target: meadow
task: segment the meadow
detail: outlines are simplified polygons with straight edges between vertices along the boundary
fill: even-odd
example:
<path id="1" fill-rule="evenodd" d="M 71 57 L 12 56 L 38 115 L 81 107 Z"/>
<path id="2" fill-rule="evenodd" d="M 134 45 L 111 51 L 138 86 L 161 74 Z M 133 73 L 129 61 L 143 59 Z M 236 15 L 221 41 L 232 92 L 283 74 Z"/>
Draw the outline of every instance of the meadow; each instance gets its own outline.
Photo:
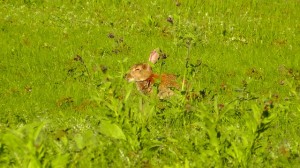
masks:
<path id="1" fill-rule="evenodd" d="M 0 5 L 0 162 L 0 167 L 183 167 L 300 167 L 300 31 L 300 0 L 244 0 L 240 1 L 222 0 L 207 1 L 203 0 L 157 0 L 149 1 L 111 0 L 65 0 L 1 0 Z M 123 78 L 133 64 L 148 61 L 149 53 L 156 48 L 160 48 L 167 58 L 152 66 L 155 71 L 161 73 L 171 73 L 188 82 L 188 86 L 178 90 L 174 96 L 163 100 L 158 99 L 155 92 L 149 96 L 139 93 L 133 83 L 129 83 Z"/>

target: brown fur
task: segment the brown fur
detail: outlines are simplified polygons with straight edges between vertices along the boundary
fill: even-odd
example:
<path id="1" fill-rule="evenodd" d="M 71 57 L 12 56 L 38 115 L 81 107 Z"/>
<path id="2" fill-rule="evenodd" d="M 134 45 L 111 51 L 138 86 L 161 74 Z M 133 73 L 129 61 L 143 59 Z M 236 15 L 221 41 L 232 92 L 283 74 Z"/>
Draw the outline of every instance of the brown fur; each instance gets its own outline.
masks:
<path id="1" fill-rule="evenodd" d="M 156 81 L 160 81 L 159 83 L 158 90 L 158 94 L 159 98 L 163 99 L 167 97 L 171 96 L 175 93 L 170 89 L 173 88 L 179 89 L 179 85 L 176 80 L 176 76 L 171 74 L 162 74 L 160 75 L 153 73 L 151 66 L 147 64 L 143 63 L 141 64 L 136 64 L 131 67 L 130 71 L 126 76 L 127 81 L 131 82 L 135 82 L 138 90 L 143 93 L 146 94 L 152 93 L 152 88 L 154 84 Z"/>

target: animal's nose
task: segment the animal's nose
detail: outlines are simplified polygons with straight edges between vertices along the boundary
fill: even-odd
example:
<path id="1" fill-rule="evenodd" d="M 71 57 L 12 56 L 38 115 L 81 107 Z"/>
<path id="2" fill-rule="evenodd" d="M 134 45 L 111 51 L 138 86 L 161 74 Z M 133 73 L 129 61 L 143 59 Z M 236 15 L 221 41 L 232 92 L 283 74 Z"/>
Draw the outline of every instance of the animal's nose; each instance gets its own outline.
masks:
<path id="1" fill-rule="evenodd" d="M 134 81 L 134 77 L 129 73 L 127 74 L 125 74 L 124 78 L 129 82 L 133 82 Z"/>

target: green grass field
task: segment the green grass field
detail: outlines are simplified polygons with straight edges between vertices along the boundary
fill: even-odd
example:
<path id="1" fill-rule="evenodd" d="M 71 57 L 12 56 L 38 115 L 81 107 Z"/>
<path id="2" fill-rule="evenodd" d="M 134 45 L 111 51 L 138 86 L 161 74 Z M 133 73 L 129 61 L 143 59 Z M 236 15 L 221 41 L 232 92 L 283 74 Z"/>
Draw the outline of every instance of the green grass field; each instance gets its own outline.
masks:
<path id="1" fill-rule="evenodd" d="M 206 1 L 188 0 L 184 1 L 166 0 L 141 1 L 119 0 L 107 1 L 63 0 L 2 0 L 0 6 L 0 167 L 186 167 L 300 167 L 300 161 L 300 8 L 300 0 L 252 0 L 232 1 L 222 0 Z M 175 96 L 165 100 L 159 100 L 154 94 L 149 96 L 143 95 L 137 91 L 135 85 L 126 81 L 123 77 L 133 64 L 147 62 L 150 51 L 159 47 L 168 56 L 153 68 L 158 73 L 172 73 L 188 81 L 188 89 L 177 91 Z"/>

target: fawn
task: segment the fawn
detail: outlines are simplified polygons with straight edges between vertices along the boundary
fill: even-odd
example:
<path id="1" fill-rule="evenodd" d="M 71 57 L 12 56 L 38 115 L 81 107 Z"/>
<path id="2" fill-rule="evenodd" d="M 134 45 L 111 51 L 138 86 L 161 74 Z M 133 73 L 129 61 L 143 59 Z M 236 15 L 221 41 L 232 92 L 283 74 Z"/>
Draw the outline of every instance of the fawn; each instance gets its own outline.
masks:
<path id="1" fill-rule="evenodd" d="M 130 82 L 135 82 L 138 90 L 143 93 L 146 94 L 152 93 L 152 88 L 156 81 L 161 81 L 159 82 L 158 91 L 158 95 L 160 99 L 163 99 L 171 96 L 175 93 L 170 89 L 173 88 L 179 89 L 179 85 L 176 80 L 176 76 L 171 74 L 161 74 L 161 75 L 153 73 L 152 69 L 150 65 L 145 63 L 140 63 L 142 64 L 136 64 L 131 67 L 130 71 L 126 76 L 127 81 Z"/>

